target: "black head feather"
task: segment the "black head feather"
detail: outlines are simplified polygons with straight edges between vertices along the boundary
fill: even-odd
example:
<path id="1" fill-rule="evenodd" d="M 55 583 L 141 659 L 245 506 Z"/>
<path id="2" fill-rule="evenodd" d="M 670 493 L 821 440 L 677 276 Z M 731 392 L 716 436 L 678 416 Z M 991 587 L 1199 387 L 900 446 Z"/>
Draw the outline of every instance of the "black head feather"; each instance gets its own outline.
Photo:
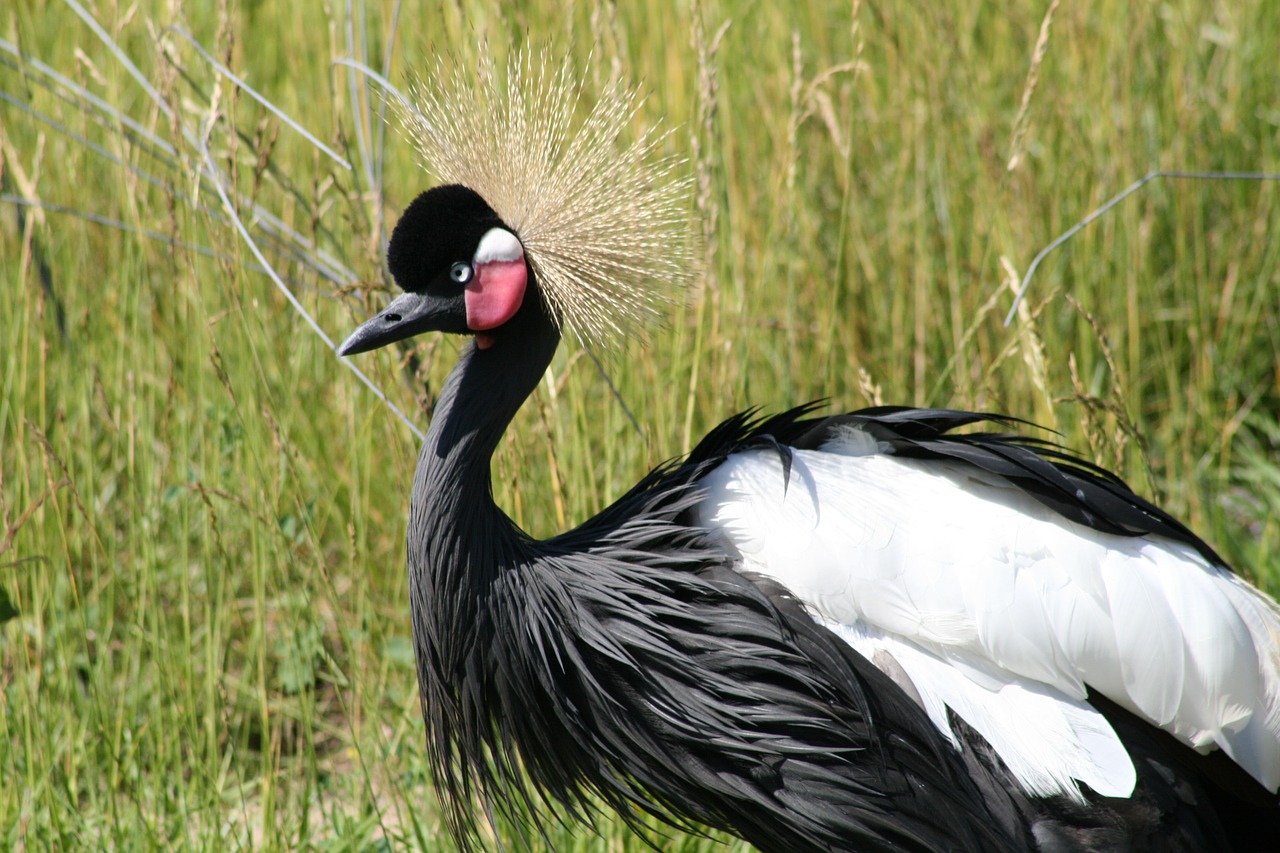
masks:
<path id="1" fill-rule="evenodd" d="M 388 268 L 398 285 L 406 291 L 422 292 L 435 282 L 441 281 L 441 275 L 455 262 L 470 262 L 483 235 L 493 227 L 502 227 L 511 230 L 476 192 L 461 185 L 442 185 L 423 192 L 407 207 L 394 229 L 388 246 L 387 259 Z"/>

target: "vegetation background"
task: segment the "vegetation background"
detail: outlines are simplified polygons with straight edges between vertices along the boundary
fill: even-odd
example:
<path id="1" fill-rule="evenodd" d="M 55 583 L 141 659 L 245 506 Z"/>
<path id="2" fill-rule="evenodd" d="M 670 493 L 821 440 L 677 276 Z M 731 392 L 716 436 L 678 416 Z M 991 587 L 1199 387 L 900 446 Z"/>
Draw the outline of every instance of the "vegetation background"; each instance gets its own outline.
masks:
<path id="1" fill-rule="evenodd" d="M 703 274 L 645 348 L 634 341 L 604 363 L 645 436 L 638 435 L 590 359 L 568 345 L 511 430 L 495 464 L 499 502 L 532 533 L 547 534 L 589 516 L 660 460 L 679 453 L 722 416 L 753 404 L 775 409 L 826 396 L 837 409 L 885 401 L 1008 411 L 1042 424 L 1169 507 L 1263 587 L 1280 592 L 1280 186 L 1272 182 L 1159 180 L 1124 202 L 1046 259 L 1012 325 L 1001 325 L 1016 282 L 1040 248 L 1152 168 L 1280 171 L 1280 4 L 1269 2 L 985 3 L 538 2 L 202 3 L 14 0 L 0 12 L 0 565 L 0 847 L 7 849 L 447 850 L 424 761 L 405 593 L 402 534 L 417 437 L 342 364 L 266 275 L 227 217 L 217 184 L 317 325 L 337 341 L 384 300 L 381 251 L 388 223 L 430 181 L 395 130 L 384 135 L 375 85 L 335 59 L 358 59 L 402 86 L 448 51 L 466 61 L 531 40 L 579 58 L 588 92 L 620 73 L 649 93 L 638 121 L 665 124 L 668 152 L 688 158 L 693 232 L 702 236 Z M 432 338 L 358 364 L 420 426 L 459 342 Z M 549 849 L 645 849 L 605 814 L 596 837 L 581 828 L 552 829 Z M 215 71 L 184 32 L 353 166 L 345 167 Z M 664 850 L 719 850 L 714 839 L 653 834 Z"/>

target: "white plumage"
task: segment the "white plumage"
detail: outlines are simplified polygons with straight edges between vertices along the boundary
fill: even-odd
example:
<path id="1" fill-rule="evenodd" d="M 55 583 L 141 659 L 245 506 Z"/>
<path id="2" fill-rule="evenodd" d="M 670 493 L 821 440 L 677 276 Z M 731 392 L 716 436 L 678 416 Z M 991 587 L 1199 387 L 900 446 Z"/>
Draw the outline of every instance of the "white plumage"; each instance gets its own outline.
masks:
<path id="1" fill-rule="evenodd" d="M 948 707 L 987 739 L 1028 793 L 1081 798 L 1078 781 L 1106 796 L 1128 796 L 1136 783 L 1133 763 L 1105 717 L 1084 700 L 1094 690 L 1202 752 L 1218 747 L 1269 790 L 1280 787 L 1280 615 L 1274 603 L 1185 544 L 1157 537 L 1127 537 L 1099 532 L 1062 517 L 1004 479 L 963 463 L 896 458 L 857 428 L 848 428 L 818 450 L 793 450 L 789 476 L 777 451 L 765 449 L 734 454 L 706 477 L 699 517 L 741 561 L 741 570 L 774 578 L 804 603 L 814 618 L 834 631 L 919 699 L 938 729 L 955 742 L 947 716 Z"/>

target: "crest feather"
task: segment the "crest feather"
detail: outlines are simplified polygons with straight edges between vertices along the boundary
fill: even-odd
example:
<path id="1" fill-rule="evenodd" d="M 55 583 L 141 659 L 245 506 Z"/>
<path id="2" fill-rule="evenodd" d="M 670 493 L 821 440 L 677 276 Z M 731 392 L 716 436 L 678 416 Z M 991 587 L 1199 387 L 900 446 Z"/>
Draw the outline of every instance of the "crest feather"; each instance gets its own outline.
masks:
<path id="1" fill-rule="evenodd" d="M 512 53 L 503 76 L 490 56 L 470 76 L 457 60 L 441 60 L 431 77 L 411 83 L 411 104 L 401 104 L 401 121 L 418 149 L 422 165 L 441 182 L 463 184 L 479 194 L 516 233 L 553 312 L 585 344 L 607 344 L 658 316 L 672 289 L 688 281 L 692 271 L 692 251 L 687 224 L 689 178 L 678 175 L 682 160 L 658 155 L 665 134 L 649 129 L 630 137 L 628 132 L 643 100 L 636 90 L 620 82 L 609 83 L 588 110 L 583 110 L 582 85 L 567 56 L 558 63 L 546 52 L 526 48 Z"/>

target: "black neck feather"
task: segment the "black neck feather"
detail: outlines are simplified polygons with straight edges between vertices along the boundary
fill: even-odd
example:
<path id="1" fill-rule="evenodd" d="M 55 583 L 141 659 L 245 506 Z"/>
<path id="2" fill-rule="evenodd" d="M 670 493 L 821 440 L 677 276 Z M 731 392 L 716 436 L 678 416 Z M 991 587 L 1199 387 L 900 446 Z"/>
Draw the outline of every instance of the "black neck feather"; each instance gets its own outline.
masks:
<path id="1" fill-rule="evenodd" d="M 495 574 L 518 557 L 530 541 L 493 501 L 490 466 L 492 455 L 506 429 L 547 368 L 561 337 L 558 326 L 540 304 L 528 304 L 492 338 L 492 345 L 482 350 L 476 341 L 469 343 L 446 381 L 420 455 L 410 502 L 408 557 L 415 635 L 421 652 L 427 630 L 450 633 L 431 639 L 447 648 L 469 641 L 477 627 L 473 613 L 467 612 Z"/>

